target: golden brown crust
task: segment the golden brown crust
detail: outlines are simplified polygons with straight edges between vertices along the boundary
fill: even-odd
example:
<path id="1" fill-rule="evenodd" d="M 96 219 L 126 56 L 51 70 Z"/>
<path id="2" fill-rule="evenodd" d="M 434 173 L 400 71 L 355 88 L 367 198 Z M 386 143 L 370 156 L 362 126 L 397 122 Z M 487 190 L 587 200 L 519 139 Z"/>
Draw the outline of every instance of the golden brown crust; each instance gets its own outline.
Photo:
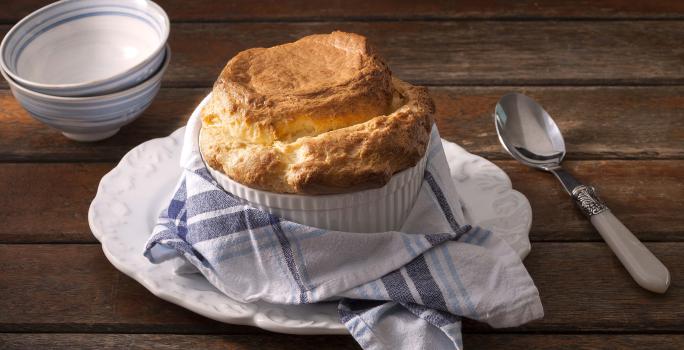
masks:
<path id="1" fill-rule="evenodd" d="M 253 188 L 282 193 L 319 194 L 339 193 L 383 186 L 393 174 L 415 165 L 425 152 L 432 123 L 434 106 L 426 90 L 392 78 L 389 69 L 369 47 L 365 38 L 355 34 L 336 32 L 328 35 L 313 35 L 291 43 L 267 49 L 253 49 L 242 52 L 229 61 L 215 85 L 210 100 L 202 111 L 203 126 L 200 136 L 201 153 L 210 166 L 223 172 L 236 181 Z"/>

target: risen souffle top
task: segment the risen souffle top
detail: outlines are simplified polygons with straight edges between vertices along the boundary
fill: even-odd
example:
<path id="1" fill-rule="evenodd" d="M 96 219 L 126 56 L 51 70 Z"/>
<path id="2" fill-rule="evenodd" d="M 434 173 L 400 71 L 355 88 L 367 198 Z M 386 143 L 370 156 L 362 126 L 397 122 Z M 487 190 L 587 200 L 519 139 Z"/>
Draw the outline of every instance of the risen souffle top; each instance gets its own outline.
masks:
<path id="1" fill-rule="evenodd" d="M 431 128 L 434 105 L 425 88 L 413 86 L 393 77 L 388 67 L 369 45 L 365 37 L 353 33 L 335 32 L 329 34 L 308 36 L 294 42 L 269 48 L 254 48 L 239 53 L 227 63 L 214 86 L 210 100 L 203 109 L 200 142 L 201 153 L 209 166 L 221 171 L 237 182 L 253 188 L 279 193 L 320 194 L 342 193 L 383 186 L 396 173 L 415 165 L 425 154 Z"/>

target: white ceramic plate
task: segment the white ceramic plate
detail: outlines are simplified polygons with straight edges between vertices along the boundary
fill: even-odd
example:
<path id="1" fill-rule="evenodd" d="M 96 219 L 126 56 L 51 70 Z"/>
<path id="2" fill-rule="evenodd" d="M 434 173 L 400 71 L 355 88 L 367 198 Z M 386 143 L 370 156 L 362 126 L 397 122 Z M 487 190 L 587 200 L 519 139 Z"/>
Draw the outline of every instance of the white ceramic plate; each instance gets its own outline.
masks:
<path id="1" fill-rule="evenodd" d="M 200 275 L 179 275 L 174 272 L 180 265 L 180 258 L 157 265 L 149 263 L 142 255 L 143 248 L 160 211 L 168 202 L 181 173 L 179 163 L 184 127 L 167 137 L 148 141 L 138 146 L 125 155 L 119 165 L 101 179 L 97 194 L 90 207 L 89 221 L 92 232 L 102 244 L 104 253 L 114 266 L 140 283 L 157 296 L 205 316 L 223 322 L 256 326 L 271 331 L 296 334 L 346 334 L 346 329 L 339 323 L 335 303 L 289 306 L 261 302 L 250 304 L 240 303 L 222 294 Z M 528 237 L 532 215 L 529 203 L 521 193 L 511 189 L 510 180 L 502 170 L 483 158 L 469 153 L 454 143 L 443 141 L 457 190 L 462 199 L 463 209 L 467 222 L 500 232 L 523 258 L 531 249 Z"/>

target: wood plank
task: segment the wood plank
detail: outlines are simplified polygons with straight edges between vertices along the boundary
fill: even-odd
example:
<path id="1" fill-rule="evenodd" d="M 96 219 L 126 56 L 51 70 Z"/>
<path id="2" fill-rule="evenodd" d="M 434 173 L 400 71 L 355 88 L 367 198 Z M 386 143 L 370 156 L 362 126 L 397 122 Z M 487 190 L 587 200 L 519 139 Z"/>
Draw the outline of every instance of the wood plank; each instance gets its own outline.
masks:
<path id="1" fill-rule="evenodd" d="M 684 84 L 684 64 L 682 66 L 684 21 L 462 21 L 450 22 L 438 21 L 416 22 L 389 21 L 384 22 L 235 23 L 177 23 L 173 25 L 170 41 L 173 53 L 172 62 L 165 76 L 166 86 L 185 87 L 205 87 L 211 85 L 226 62 L 238 52 L 253 47 L 266 47 L 291 41 L 309 34 L 330 32 L 337 29 L 366 34 L 399 78 L 422 84 L 498 85 Z M 7 30 L 8 26 L 0 26 L 0 32 Z"/>
<path id="2" fill-rule="evenodd" d="M 509 159 L 500 144 L 494 126 L 493 115 L 495 106 L 500 97 L 513 91 L 526 94 L 538 101 L 555 120 L 563 134 L 567 150 L 566 159 L 634 159 L 657 158 L 684 158 L 684 119 L 681 112 L 684 107 L 684 86 L 667 87 L 432 87 L 431 92 L 437 107 L 437 120 L 440 131 L 444 138 L 458 143 L 475 153 L 493 159 Z"/>
<path id="3" fill-rule="evenodd" d="M 88 208 L 102 176 L 113 167 L 113 163 L 24 164 L 0 163 L 0 194 L 0 223 L 0 242 L 11 243 L 80 242 L 96 242 L 89 229 L 87 219 Z M 647 241 L 684 241 L 684 223 L 680 218 L 684 208 L 684 183 L 680 180 L 684 170 L 684 161 L 569 161 L 566 168 L 584 181 L 597 187 L 601 196 L 617 216 L 640 238 Z M 532 241 L 601 241 L 600 237 L 586 219 L 579 212 L 553 176 L 527 168 L 512 161 L 496 161 L 509 175 L 515 188 L 527 196 L 531 204 L 533 212 L 533 223 L 530 236 Z"/>
<path id="4" fill-rule="evenodd" d="M 163 7 L 173 21 L 224 21 L 247 20 L 320 20 L 346 18 L 353 19 L 419 19 L 423 18 L 442 19 L 502 18 L 507 19 L 528 18 L 681 18 L 684 14 L 684 7 L 680 1 L 662 0 L 643 2 L 630 2 L 611 0 L 547 1 L 541 6 L 533 0 L 507 2 L 467 0 L 463 1 L 370 1 L 356 0 L 338 1 L 323 4 L 312 0 L 299 0 L 284 2 L 271 1 L 256 3 L 248 0 L 230 1 L 197 0 L 191 2 L 179 0 L 158 0 L 157 3 Z M 50 0 L 14 0 L 6 3 L 0 17 L 0 22 L 13 23 L 34 10 L 51 2 Z"/>
<path id="5" fill-rule="evenodd" d="M 509 82 L 516 84 L 623 83 L 684 83 L 684 67 L 681 62 L 684 22 L 675 21 L 659 22 L 508 22 L 390 22 L 362 23 L 357 22 L 265 24 L 245 23 L 225 24 L 177 24 L 172 32 L 171 45 L 174 52 L 173 62 L 167 74 L 168 85 L 187 86 L 206 86 L 214 81 L 227 60 L 240 51 L 253 47 L 267 47 L 291 41 L 309 34 L 330 32 L 337 29 L 366 34 L 398 77 L 414 82 L 437 84 L 502 84 Z"/>
<path id="6" fill-rule="evenodd" d="M 460 144 L 472 152 L 493 159 L 510 159 L 499 144 L 493 124 L 493 109 L 499 97 L 513 90 L 528 94 L 543 104 L 559 125 L 565 136 L 569 159 L 684 159 L 684 118 L 680 115 L 684 105 L 684 86 L 666 87 L 432 87 L 431 92 L 437 106 L 436 118 L 442 137 Z M 0 114 L 4 120 L 0 127 L 0 161 L 117 161 L 131 148 L 148 139 L 166 136 L 183 125 L 194 108 L 211 89 L 206 88 L 194 89 L 165 88 L 161 91 L 152 105 L 138 120 L 123 128 L 119 134 L 103 142 L 91 143 L 78 143 L 62 137 L 59 133 L 32 119 L 7 90 L 0 90 Z"/>
<path id="7" fill-rule="evenodd" d="M 88 332 L 159 333 L 242 334 L 261 331 L 256 328 L 223 324 L 206 319 L 155 297 L 136 282 L 115 270 L 106 260 L 98 245 L 0 245 L 0 266 L 4 267 L 0 279 L 0 332 Z M 684 261 L 680 256 L 684 243 L 647 243 L 648 247 L 668 266 L 674 279 L 670 290 L 664 295 L 655 295 L 638 287 L 605 245 L 598 243 L 536 243 L 525 263 L 539 289 L 545 309 L 545 318 L 519 328 L 501 330 L 505 332 L 669 332 L 682 333 L 684 329 L 684 284 L 675 277 L 684 274 Z M 469 332 L 492 332 L 487 326 L 468 321 L 465 327 Z"/>
<path id="8" fill-rule="evenodd" d="M 540 292 L 545 313 L 544 319 L 525 325 L 522 329 L 531 331 L 535 330 L 577 332 L 593 330 L 610 331 L 659 332 L 675 331 L 681 332 L 680 327 L 684 326 L 684 309 L 679 306 L 684 298 L 684 285 L 675 276 L 670 288 L 666 294 L 660 295 L 648 292 L 636 285 L 621 264 L 606 245 L 601 243 L 535 243 L 524 263 Z M 680 249 L 684 248 L 684 243 L 646 243 L 647 247 L 667 266 L 673 276 L 682 275 L 684 267 Z"/>
<path id="9" fill-rule="evenodd" d="M 66 164 L 0 164 L 0 194 L 0 220 L 3 224 L 0 229 L 0 241 L 5 242 L 97 242 L 88 227 L 88 209 L 97 189 L 101 177 L 115 166 L 109 163 L 87 164 L 70 163 Z"/>
<path id="10" fill-rule="evenodd" d="M 684 224 L 680 218 L 684 208 L 684 184 L 681 180 L 684 169 L 684 162 L 680 161 L 569 161 L 563 166 L 581 181 L 595 186 L 599 194 L 616 216 L 641 239 L 649 241 L 682 241 L 684 237 Z M 575 206 L 556 179 L 552 175 L 528 168 L 513 161 L 495 161 L 507 173 L 512 181 L 513 187 L 525 195 L 532 205 L 533 219 L 530 237 L 531 241 L 601 241 L 600 236 Z"/>
<path id="11" fill-rule="evenodd" d="M 540 335 L 536 334 L 493 334 L 489 335 L 481 334 L 465 334 L 463 340 L 465 349 L 517 349 L 524 350 L 528 349 L 545 350 L 611 350 L 654 349 L 671 350 L 680 349 L 684 341 L 684 336 L 680 335 L 664 334 L 651 335 L 633 334 L 614 335 L 608 334 L 577 335 L 559 334 Z"/>
<path id="12" fill-rule="evenodd" d="M 65 138 L 59 132 L 31 118 L 27 112 L 21 107 L 8 90 L 0 90 L 0 115 L 2 119 L 0 126 L 0 159 L 14 161 L 117 161 L 133 147 L 149 139 L 168 136 L 171 132 L 185 125 L 189 116 L 204 96 L 208 93 L 209 89 L 163 89 L 156 98 L 151 107 L 147 109 L 141 117 L 132 123 L 122 128 L 121 132 L 112 138 L 96 143 L 79 143 Z"/>
<path id="13" fill-rule="evenodd" d="M 14 295 L 0 300 L 0 332 L 22 332 L 40 329 L 40 332 L 161 332 L 196 333 L 213 332 L 235 334 L 264 333 L 259 328 L 231 325 L 215 322 L 157 298 L 132 279 L 117 271 L 105 258 L 99 245 L 0 245 L 0 259 L 3 272 L 0 276 L 0 292 Z"/>
<path id="14" fill-rule="evenodd" d="M 360 348 L 350 336 L 302 336 L 271 334 L 249 335 L 171 335 L 149 334 L 12 334 L 0 334 L 0 349 L 6 350 L 17 349 L 68 349 L 95 348 L 103 350 L 119 349 L 142 350 L 154 348 L 161 348 L 169 350 L 204 349 L 208 350 L 287 349 L 305 350 L 310 349 L 356 349 Z M 550 334 L 465 334 L 463 340 L 465 349 L 495 349 L 520 350 L 535 349 L 574 350 L 578 349 L 607 350 L 625 350 L 654 348 L 664 350 L 677 350 L 684 341 L 684 335 L 675 334 L 631 335 L 596 334 L 584 335 Z"/>
<path id="15" fill-rule="evenodd" d="M 104 350 L 123 349 L 132 350 L 163 349 L 172 350 L 176 349 L 237 350 L 258 349 L 262 350 L 277 349 L 287 350 L 350 349 L 361 349 L 350 336 L 333 336 L 329 335 L 303 336 L 272 334 L 219 336 L 211 335 L 175 335 L 143 334 L 0 334 L 0 350 L 21 349 L 99 349 Z"/>

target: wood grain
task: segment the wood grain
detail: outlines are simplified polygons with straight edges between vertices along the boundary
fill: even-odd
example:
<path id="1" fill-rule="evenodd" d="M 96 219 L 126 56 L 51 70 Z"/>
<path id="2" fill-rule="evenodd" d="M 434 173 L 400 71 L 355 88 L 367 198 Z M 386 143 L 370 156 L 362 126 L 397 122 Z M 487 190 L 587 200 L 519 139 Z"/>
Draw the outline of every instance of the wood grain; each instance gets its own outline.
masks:
<path id="1" fill-rule="evenodd" d="M 0 242 L 96 242 L 88 226 L 88 208 L 97 190 L 99 182 L 103 175 L 113 168 L 114 164 L 107 163 L 103 164 L 0 164 L 0 194 L 0 222 L 4 222 L 0 229 Z"/>
<path id="2" fill-rule="evenodd" d="M 633 335 L 629 334 L 623 335 L 600 334 L 582 335 L 554 334 L 549 335 L 529 334 L 497 334 L 493 335 L 477 334 L 465 334 L 463 340 L 465 349 L 504 349 L 511 350 L 515 349 L 526 350 L 530 349 L 541 350 L 616 350 L 653 349 L 672 350 L 679 349 L 684 342 L 684 336 L 667 334 L 663 335 Z"/>
<path id="3" fill-rule="evenodd" d="M 104 257 L 98 245 L 16 245 L 0 245 L 0 266 L 4 267 L 0 279 L 0 332 L 72 332 L 199 333 L 242 334 L 262 331 L 256 328 L 223 324 L 206 319 L 155 297 L 136 282 L 115 270 Z M 684 332 L 684 284 L 675 277 L 669 291 L 664 295 L 656 295 L 639 288 L 604 244 L 596 243 L 536 243 L 525 263 L 540 291 L 545 311 L 545 319 L 506 331 L 521 332 Z M 667 265 L 673 277 L 684 274 L 684 261 L 680 256 L 684 243 L 647 243 L 648 247 Z M 489 327 L 469 321 L 465 327 L 467 331 L 490 332 Z"/>
<path id="4" fill-rule="evenodd" d="M 330 32 L 336 29 L 355 32 L 366 35 L 389 64 L 396 76 L 415 83 L 445 85 L 533 85 L 684 84 L 684 46 L 680 45 L 684 36 L 684 21 L 468 21 L 384 22 L 249 23 L 175 23 L 172 28 L 170 42 L 173 54 L 171 64 L 165 75 L 165 86 L 184 87 L 206 87 L 212 85 L 225 62 L 240 51 L 254 47 L 266 47 L 292 41 L 309 34 Z M 10 27 L 0 26 L 0 34 Z"/>
<path id="5" fill-rule="evenodd" d="M 462 145 L 471 152 L 493 159 L 510 159 L 499 144 L 493 124 L 492 116 L 495 104 L 502 95 L 512 91 L 523 92 L 538 100 L 554 118 L 563 132 L 568 150 L 567 159 L 684 159 L 684 119 L 681 112 L 684 108 L 684 86 L 666 87 L 431 87 L 431 92 L 437 106 L 437 122 L 443 137 Z M 7 90 L 0 90 L 0 113 L 2 120 L 0 131 L 0 161 L 117 161 L 131 148 L 151 138 L 166 136 L 183 125 L 194 108 L 211 89 L 206 88 L 196 89 L 164 88 L 159 94 L 151 106 L 138 120 L 123 128 L 119 134 L 103 142 L 91 143 L 78 143 L 62 137 L 59 133 L 32 119 Z"/>
<path id="6" fill-rule="evenodd" d="M 582 181 L 595 186 L 599 194 L 616 216 L 641 239 L 651 241 L 682 241 L 684 237 L 684 225 L 678 213 L 684 212 L 684 184 L 681 180 L 684 169 L 684 164 L 680 161 L 568 161 L 563 166 Z M 552 175 L 527 168 L 513 161 L 495 161 L 512 179 L 513 187 L 525 195 L 532 205 L 533 221 L 530 235 L 531 241 L 549 241 L 602 240 L 589 222 L 574 205 L 559 183 Z"/>
<path id="7" fill-rule="evenodd" d="M 4 350 L 35 349 L 33 348 L 60 350 L 90 348 L 105 350 L 123 349 L 132 350 L 143 350 L 157 348 L 172 350 L 201 349 L 212 350 L 279 349 L 283 350 L 354 349 L 360 348 L 350 336 L 304 336 L 269 334 L 251 335 L 188 335 L 142 334 L 29 334 L 0 334 L 0 349 Z M 465 349 L 496 349 L 519 350 L 537 349 L 542 350 L 626 350 L 650 348 L 664 350 L 677 350 L 684 341 L 684 335 L 631 335 L 591 334 L 587 335 L 537 334 L 466 334 L 463 340 Z"/>
<path id="8" fill-rule="evenodd" d="M 366 20 L 385 19 L 421 19 L 502 18 L 506 19 L 515 18 L 610 18 L 684 18 L 684 7 L 680 1 L 664 0 L 641 2 L 631 2 L 615 0 L 547 1 L 541 4 L 532 0 L 505 2 L 491 0 L 443 1 L 368 1 L 358 0 L 336 1 L 322 3 L 314 0 L 299 0 L 283 2 L 270 0 L 257 3 L 249 0 L 225 1 L 197 0 L 193 1 L 173 0 L 158 0 L 157 3 L 163 7 L 173 21 L 195 21 L 320 20 L 345 18 Z M 12 23 L 36 9 L 49 3 L 49 0 L 24 0 L 20 1 L 8 1 L 0 14 L 0 22 Z"/>
<path id="9" fill-rule="evenodd" d="M 20 164 L 6 163 L 0 165 L 0 194 L 0 223 L 0 243 L 96 242 L 88 227 L 87 213 L 90 202 L 94 197 L 101 177 L 113 167 L 113 163 L 71 164 Z M 680 218 L 684 208 L 684 183 L 680 180 L 684 170 L 684 164 L 680 161 L 569 161 L 566 168 L 586 182 L 596 186 L 601 196 L 615 213 L 639 238 L 649 241 L 684 241 L 684 223 Z M 576 208 L 553 176 L 527 168 L 512 161 L 496 161 L 509 175 L 515 188 L 527 196 L 533 209 L 532 241 L 600 241 L 601 239 L 589 223 Z"/>
<path id="10" fill-rule="evenodd" d="M 511 92 L 520 92 L 528 95 L 538 101 L 554 119 L 563 134 L 567 150 L 566 159 L 635 159 L 658 158 L 684 158 L 684 118 L 681 112 L 684 108 L 684 86 L 667 87 L 432 87 L 431 91 L 437 106 L 437 120 L 440 132 L 446 139 L 456 142 L 478 154 L 489 158 L 508 159 L 501 146 L 495 131 L 493 119 L 494 107 L 501 96 Z"/>
<path id="11" fill-rule="evenodd" d="M 174 350 L 200 349 L 205 350 L 241 350 L 252 349 L 311 350 L 328 349 L 332 350 L 345 349 L 361 349 L 350 336 L 301 336 L 274 334 L 217 336 L 213 335 L 170 335 L 148 334 L 0 334 L 0 350 L 22 349 L 89 349 L 112 350 L 116 349 L 137 350 L 159 349 Z"/>
<path id="12" fill-rule="evenodd" d="M 684 64 L 684 2 L 675 0 L 628 1 L 614 0 L 533 0 L 395 1 L 337 0 L 323 3 L 311 0 L 275 1 L 156 0 L 171 17 L 172 62 L 161 91 L 150 110 L 110 140 L 88 144 L 75 143 L 30 118 L 9 93 L 6 82 L 0 78 L 0 297 L 0 349 L 70 349 L 74 348 L 137 349 L 159 348 L 172 349 L 359 349 L 350 336 L 297 336 L 273 334 L 253 327 L 217 323 L 159 299 L 108 263 L 87 226 L 87 211 L 99 181 L 129 149 L 150 138 L 163 137 L 184 124 L 196 104 L 205 95 L 226 61 L 242 49 L 277 45 L 313 33 L 346 30 L 368 35 L 399 78 L 429 86 L 439 110 L 436 117 L 442 136 L 492 160 L 509 174 L 514 187 L 529 197 L 534 214 L 531 235 L 533 250 L 525 262 L 540 291 L 547 316 L 520 328 L 497 330 L 465 320 L 464 344 L 467 349 L 680 349 L 684 341 L 684 286 L 678 276 L 684 275 L 684 221 L 680 220 L 684 209 Z M 552 177 L 512 162 L 498 144 L 491 116 L 496 99 L 510 91 L 525 92 L 542 103 L 559 124 L 569 149 L 567 167 L 582 181 L 595 185 L 616 215 L 670 268 L 674 283 L 666 295 L 654 295 L 639 289 Z M 9 0 L 0 5 L 0 38 L 17 20 L 52 0 Z"/>
<path id="13" fill-rule="evenodd" d="M 117 161 L 133 147 L 149 139 L 168 136 L 171 132 L 185 125 L 189 116 L 209 90 L 205 89 L 174 89 L 170 90 L 164 89 L 139 119 L 123 128 L 119 134 L 104 141 L 93 143 L 79 143 L 65 138 L 59 132 L 31 118 L 28 113 L 21 107 L 8 90 L 0 90 L 0 116 L 2 116 L 2 124 L 0 128 L 0 155 L 0 159 L 17 161 Z"/>

